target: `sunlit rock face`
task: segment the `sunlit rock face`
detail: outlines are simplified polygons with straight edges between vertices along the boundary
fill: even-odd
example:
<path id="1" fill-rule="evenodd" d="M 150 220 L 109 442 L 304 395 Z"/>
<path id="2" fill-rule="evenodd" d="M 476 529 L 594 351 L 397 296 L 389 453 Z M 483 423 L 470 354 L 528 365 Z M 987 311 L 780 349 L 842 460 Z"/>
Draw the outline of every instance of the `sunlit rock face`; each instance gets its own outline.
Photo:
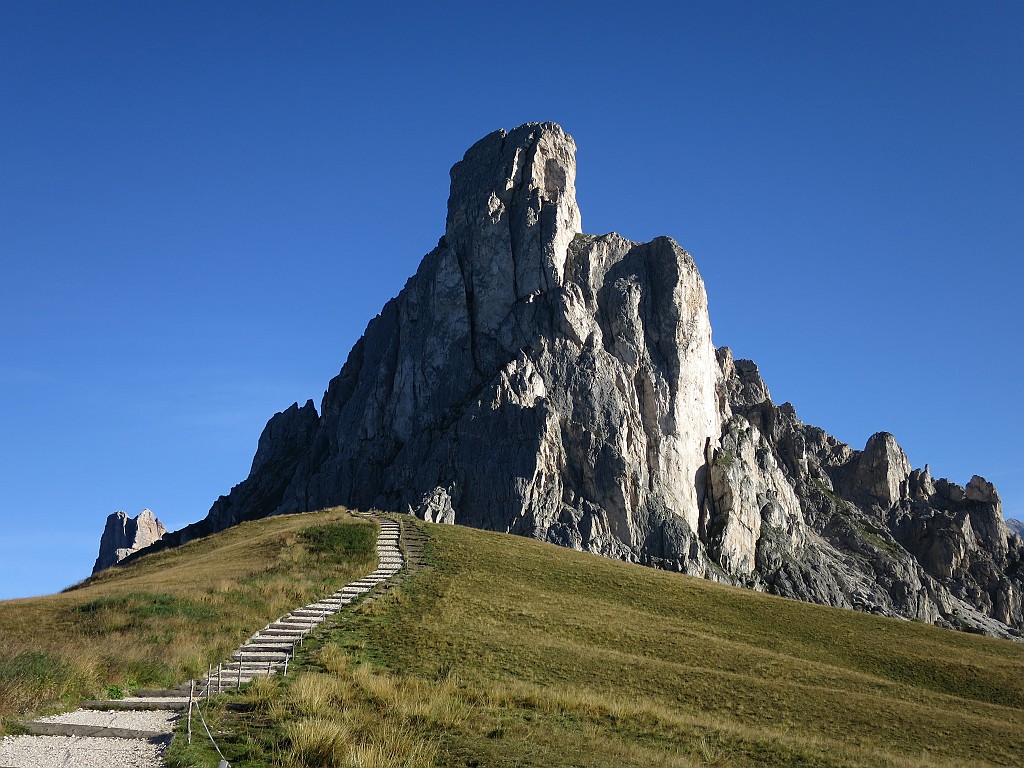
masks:
<path id="1" fill-rule="evenodd" d="M 786 596 L 1016 639 L 1024 625 L 1021 608 L 1024 541 L 1005 527 L 999 497 L 993 485 L 976 475 L 965 488 L 945 479 L 933 480 L 928 467 L 914 470 L 892 434 L 872 434 L 862 451 L 853 450 L 820 429 L 800 422 L 792 405 L 775 405 L 753 362 L 735 361 L 725 347 L 718 352 L 731 417 L 712 460 L 712 507 L 708 514 L 709 551 L 721 567 L 745 584 Z M 752 556 L 756 566 L 747 571 Z"/>
<path id="2" fill-rule="evenodd" d="M 583 236 L 575 194 L 575 144 L 557 125 L 533 124 L 484 137 L 454 168 L 445 235 L 398 297 L 374 320 L 324 397 L 320 427 L 303 469 L 295 475 L 280 510 L 309 509 L 330 500 L 416 513 L 426 518 L 519 533 L 627 559 L 703 570 L 696 531 L 706 486 L 706 449 L 721 433 L 717 393 L 719 379 L 703 283 L 690 256 L 667 237 L 639 245 L 613 234 L 601 237 Z"/>
<path id="3" fill-rule="evenodd" d="M 326 392 L 318 415 L 311 402 L 273 416 L 264 432 L 249 477 L 216 502 L 208 517 L 168 538 L 175 543 L 255 517 L 341 505 L 414 514 L 430 520 L 520 534 L 579 549 L 817 602 L 1010 637 L 1021 628 L 1021 539 L 1006 530 L 996 489 L 978 477 L 964 488 L 914 469 L 892 435 L 876 433 L 861 452 L 800 421 L 792 405 L 775 406 L 755 364 L 713 347 L 704 284 L 690 255 L 668 237 L 637 244 L 616 235 L 584 235 L 575 194 L 575 143 L 558 125 L 533 123 L 485 136 L 453 167 L 445 233 L 400 293 L 373 319 Z"/>
<path id="4" fill-rule="evenodd" d="M 98 556 L 93 569 L 94 574 L 106 569 L 120 562 L 130 555 L 161 540 L 168 531 L 149 509 L 144 509 L 137 517 L 131 518 L 121 510 L 108 516 L 101 538 Z"/>

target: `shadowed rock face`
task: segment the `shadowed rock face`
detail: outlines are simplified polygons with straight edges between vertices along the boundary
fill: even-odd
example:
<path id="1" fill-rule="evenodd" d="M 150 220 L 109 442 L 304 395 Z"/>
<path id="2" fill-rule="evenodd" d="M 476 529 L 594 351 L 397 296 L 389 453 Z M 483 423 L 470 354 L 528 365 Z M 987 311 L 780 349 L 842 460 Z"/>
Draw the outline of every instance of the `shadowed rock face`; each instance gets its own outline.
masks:
<path id="1" fill-rule="evenodd" d="M 108 516 L 101 539 L 98 557 L 93 569 L 93 574 L 117 564 L 133 553 L 149 546 L 160 540 L 167 532 L 162 523 L 156 518 L 151 510 L 145 509 L 136 518 L 130 518 L 121 510 Z"/>
<path id="2" fill-rule="evenodd" d="M 796 598 L 1008 636 L 1021 627 L 1021 539 L 1006 532 L 996 489 L 978 477 L 964 488 L 913 469 L 892 435 L 879 433 L 859 452 L 799 420 L 792 405 L 775 406 L 754 364 L 713 348 L 704 285 L 691 257 L 670 238 L 635 244 L 617 235 L 584 235 L 575 196 L 575 145 L 559 127 L 547 122 L 493 133 L 474 145 L 453 169 L 445 234 L 401 292 L 372 321 L 323 398 L 321 410 L 294 405 L 267 423 L 249 477 L 216 502 L 207 518 L 167 538 L 174 543 L 264 515 L 311 510 L 337 504 L 413 513 L 423 518 L 515 533 L 627 560 L 692 573 Z"/>

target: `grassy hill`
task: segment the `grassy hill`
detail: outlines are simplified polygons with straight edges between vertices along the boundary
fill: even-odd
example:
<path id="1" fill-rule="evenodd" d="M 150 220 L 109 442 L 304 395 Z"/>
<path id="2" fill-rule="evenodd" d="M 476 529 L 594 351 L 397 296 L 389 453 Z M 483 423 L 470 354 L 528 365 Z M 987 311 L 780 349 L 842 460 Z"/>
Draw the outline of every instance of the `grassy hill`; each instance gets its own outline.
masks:
<path id="1" fill-rule="evenodd" d="M 375 602 L 344 617 L 307 647 L 306 658 L 286 680 L 259 681 L 233 700 L 248 710 L 214 708 L 214 727 L 228 732 L 223 746 L 233 766 L 573 766 L 918 766 L 1019 766 L 1024 752 L 1024 647 L 1007 642 L 776 598 L 575 552 L 512 536 L 408 521 L 429 533 L 428 566 Z M 211 751 L 174 747 L 172 766 L 217 765 Z"/>
<path id="2" fill-rule="evenodd" d="M 286 680 L 259 681 L 211 710 L 212 726 L 224 732 L 222 745 L 234 766 L 654 766 L 1017 766 L 1024 751 L 1024 646 L 766 596 L 503 535 L 406 520 L 428 533 L 427 566 L 376 601 L 345 615 L 319 634 Z M 59 595 L 0 603 L 0 718 L 74 705 L 76 700 L 140 686 L 168 685 L 198 674 L 270 619 L 373 569 L 373 528 L 341 510 L 259 520 L 113 570 Z M 176 741 L 170 760 L 176 766 L 217 765 L 213 753 L 198 741 L 190 748 Z"/>
<path id="3" fill-rule="evenodd" d="M 340 509 L 316 514 L 271 518 L 241 525 L 220 534 L 104 571 L 77 587 L 57 595 L 0 602 L 0 728 L 11 726 L 12 717 L 75 705 L 76 700 L 126 692 L 132 688 L 175 684 L 206 672 L 207 664 L 221 661 L 252 632 L 288 610 L 321 596 L 375 568 L 374 527 Z"/>

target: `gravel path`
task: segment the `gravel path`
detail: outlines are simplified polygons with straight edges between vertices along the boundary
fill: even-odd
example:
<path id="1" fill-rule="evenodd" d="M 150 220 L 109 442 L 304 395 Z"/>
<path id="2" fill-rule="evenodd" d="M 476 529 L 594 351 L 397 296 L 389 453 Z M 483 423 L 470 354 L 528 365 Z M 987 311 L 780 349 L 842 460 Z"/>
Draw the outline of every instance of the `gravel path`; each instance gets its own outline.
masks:
<path id="1" fill-rule="evenodd" d="M 83 725 L 90 725 L 146 731 L 160 731 L 171 732 L 179 715 L 175 712 L 154 710 L 150 711 L 128 710 L 120 711 L 79 709 L 75 711 L 51 716 L 38 718 L 37 722 L 61 723 Z"/>
<path id="2" fill-rule="evenodd" d="M 7 736 L 0 743 L 0 765 L 4 768 L 159 768 L 162 764 L 161 757 L 165 747 L 138 740 L 83 737 L 41 736 Z"/>

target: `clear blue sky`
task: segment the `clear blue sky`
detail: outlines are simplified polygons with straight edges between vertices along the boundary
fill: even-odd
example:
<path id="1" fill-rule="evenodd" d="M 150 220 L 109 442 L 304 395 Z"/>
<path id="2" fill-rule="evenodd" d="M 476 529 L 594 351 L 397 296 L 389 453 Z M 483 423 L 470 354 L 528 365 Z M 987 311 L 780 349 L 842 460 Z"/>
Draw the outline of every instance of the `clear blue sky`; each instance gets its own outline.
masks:
<path id="1" fill-rule="evenodd" d="M 757 361 L 777 402 L 793 401 L 800 416 L 859 448 L 875 430 L 893 431 L 913 462 L 963 484 L 976 472 L 997 483 L 1009 516 L 1024 516 L 1022 289 L 1024 285 L 1024 4 L 915 2 L 486 3 L 124 3 L 9 0 L 0 4 L 0 287 L 0 598 L 54 591 L 89 574 L 106 515 L 150 507 L 172 529 L 203 517 L 214 499 L 245 477 L 265 420 L 294 401 L 318 400 L 370 318 L 396 293 L 443 232 L 449 168 L 483 134 L 533 120 L 556 120 L 577 139 L 579 198 L 586 232 L 617 231 L 635 241 L 670 234 L 693 254 L 707 283 L 716 342 Z"/>

